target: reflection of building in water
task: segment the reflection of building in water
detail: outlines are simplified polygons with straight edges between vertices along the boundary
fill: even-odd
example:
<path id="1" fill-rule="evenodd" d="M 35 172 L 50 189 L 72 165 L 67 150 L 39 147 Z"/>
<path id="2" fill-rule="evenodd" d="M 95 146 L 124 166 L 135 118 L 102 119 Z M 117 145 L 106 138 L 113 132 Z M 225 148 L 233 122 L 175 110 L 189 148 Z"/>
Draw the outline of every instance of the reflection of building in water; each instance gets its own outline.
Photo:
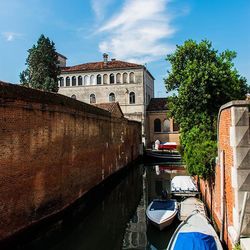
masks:
<path id="1" fill-rule="evenodd" d="M 147 196 L 146 187 L 147 189 L 146 180 L 146 175 L 144 172 L 143 179 L 143 194 L 140 202 L 135 213 L 131 219 L 126 229 L 126 231 L 123 242 L 123 248 L 121 249 L 134 249 L 132 248 L 146 249 L 147 243 L 147 237 L 146 233 L 147 229 L 146 218 L 146 212 L 147 204 L 146 200 Z"/>

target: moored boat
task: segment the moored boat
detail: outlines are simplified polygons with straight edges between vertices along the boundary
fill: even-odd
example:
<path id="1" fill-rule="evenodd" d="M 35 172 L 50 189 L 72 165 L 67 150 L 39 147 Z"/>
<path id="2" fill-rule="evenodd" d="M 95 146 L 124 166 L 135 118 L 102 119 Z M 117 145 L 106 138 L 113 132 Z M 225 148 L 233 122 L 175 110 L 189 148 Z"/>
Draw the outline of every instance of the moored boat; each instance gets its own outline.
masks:
<path id="1" fill-rule="evenodd" d="M 195 197 L 189 197 L 187 198 L 181 202 L 180 203 L 179 208 L 178 217 L 180 221 L 184 221 L 188 216 L 197 211 L 201 214 L 205 216 L 206 216 L 206 211 L 205 204 L 199 199 Z"/>
<path id="2" fill-rule="evenodd" d="M 173 152 L 162 150 L 156 150 L 148 149 L 145 151 L 145 155 L 146 157 L 151 159 L 151 160 L 159 162 L 159 161 L 166 162 L 180 162 L 181 160 L 181 155 L 176 151 L 171 151 Z"/>
<path id="3" fill-rule="evenodd" d="M 177 201 L 173 199 L 167 200 L 160 200 L 156 199 L 151 202 L 146 211 L 146 213 L 147 217 L 152 224 L 156 226 L 159 230 L 163 230 L 166 227 L 172 223 L 177 213 L 178 209 Z"/>
<path id="4" fill-rule="evenodd" d="M 210 250 L 221 250 L 223 249 L 218 237 L 214 229 L 209 221 L 205 216 L 198 212 L 194 212 L 196 213 L 190 215 L 187 219 L 180 224 L 174 233 L 168 245 L 167 250 L 205 250 L 209 249 Z"/>

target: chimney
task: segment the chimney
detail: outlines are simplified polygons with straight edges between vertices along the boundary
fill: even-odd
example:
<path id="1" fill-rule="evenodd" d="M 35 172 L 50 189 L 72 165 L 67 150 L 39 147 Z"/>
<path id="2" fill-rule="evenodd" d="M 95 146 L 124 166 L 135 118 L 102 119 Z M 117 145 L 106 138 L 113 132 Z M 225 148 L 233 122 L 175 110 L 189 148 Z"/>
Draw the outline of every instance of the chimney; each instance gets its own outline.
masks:
<path id="1" fill-rule="evenodd" d="M 114 58 L 112 58 L 111 61 L 116 61 L 116 59 Z"/>
<path id="2" fill-rule="evenodd" d="M 108 54 L 106 53 L 104 53 L 103 56 L 104 65 L 107 65 L 108 59 Z"/>

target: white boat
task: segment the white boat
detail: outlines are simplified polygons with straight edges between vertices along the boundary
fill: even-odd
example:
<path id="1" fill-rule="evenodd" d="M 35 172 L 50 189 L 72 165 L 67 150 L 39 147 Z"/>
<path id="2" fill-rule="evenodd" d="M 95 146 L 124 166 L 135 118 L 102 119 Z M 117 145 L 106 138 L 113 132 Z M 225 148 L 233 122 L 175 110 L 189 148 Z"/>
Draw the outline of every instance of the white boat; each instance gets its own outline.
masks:
<path id="1" fill-rule="evenodd" d="M 146 213 L 147 217 L 152 224 L 156 226 L 159 230 L 163 230 L 166 227 L 172 223 L 177 213 L 178 209 L 177 201 L 173 199 L 167 200 L 160 200 L 156 199 L 151 202 L 146 211 Z"/>
<path id="2" fill-rule="evenodd" d="M 200 199 L 193 197 L 188 197 L 180 203 L 178 217 L 180 221 L 184 221 L 188 216 L 192 214 L 196 211 L 197 211 L 204 216 L 206 216 L 206 210 L 205 205 Z"/>
<path id="3" fill-rule="evenodd" d="M 208 250 L 206 249 L 213 250 L 223 250 L 220 242 L 218 236 L 215 231 L 208 219 L 199 212 L 195 212 L 195 213 L 191 215 L 184 221 L 180 224 L 172 236 L 167 248 L 167 250 Z"/>
<path id="4" fill-rule="evenodd" d="M 190 176 L 175 176 L 171 181 L 171 193 L 176 196 L 194 196 L 199 193 L 198 190 L 198 189 L 192 177 Z"/>

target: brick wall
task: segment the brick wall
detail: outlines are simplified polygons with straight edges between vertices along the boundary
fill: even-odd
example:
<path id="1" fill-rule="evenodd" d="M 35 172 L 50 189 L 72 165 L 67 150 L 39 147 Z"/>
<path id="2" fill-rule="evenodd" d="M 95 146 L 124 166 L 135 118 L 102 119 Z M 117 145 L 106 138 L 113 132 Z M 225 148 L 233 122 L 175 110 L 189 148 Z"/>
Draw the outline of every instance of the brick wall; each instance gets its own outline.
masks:
<path id="1" fill-rule="evenodd" d="M 123 118 L 113 118 L 109 112 L 58 94 L 49 93 L 0 82 L 0 207 L 0 239 L 5 238 L 23 228 L 61 210 L 66 207 L 104 179 L 139 156 L 139 145 L 141 141 L 141 127 L 140 123 L 129 121 Z"/>

